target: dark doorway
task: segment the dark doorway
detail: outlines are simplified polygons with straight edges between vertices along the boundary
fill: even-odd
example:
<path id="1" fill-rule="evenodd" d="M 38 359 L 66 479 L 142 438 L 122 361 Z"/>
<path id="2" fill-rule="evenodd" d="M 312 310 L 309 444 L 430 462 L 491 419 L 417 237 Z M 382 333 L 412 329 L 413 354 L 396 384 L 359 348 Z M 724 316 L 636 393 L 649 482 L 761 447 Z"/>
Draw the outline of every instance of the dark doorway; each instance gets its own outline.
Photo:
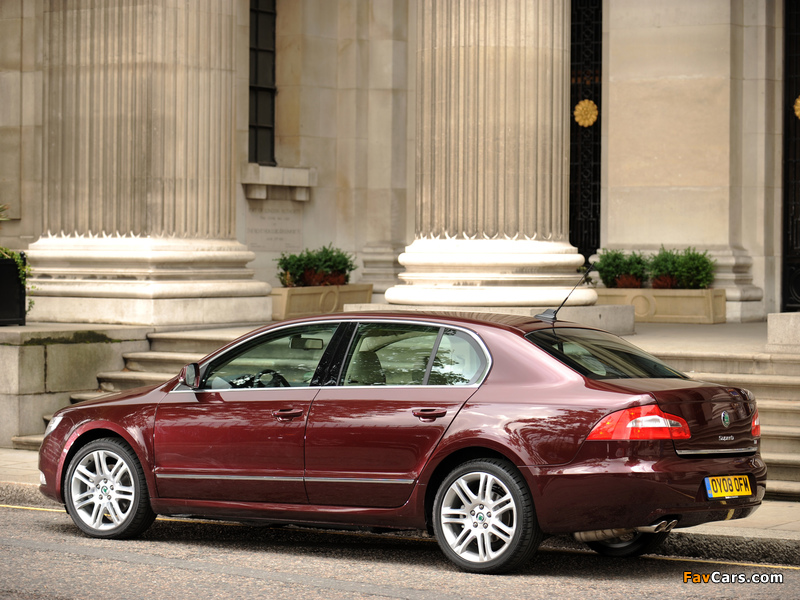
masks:
<path id="1" fill-rule="evenodd" d="M 784 134 L 783 173 L 783 250 L 781 311 L 786 312 L 800 311 L 800 3 L 787 0 L 784 7 L 785 13 Z"/>
<path id="2" fill-rule="evenodd" d="M 571 114 L 570 177 L 570 242 L 587 259 L 598 250 L 600 242 L 601 127 L 602 112 L 601 97 L 602 59 L 602 0 L 572 0 L 571 7 Z"/>

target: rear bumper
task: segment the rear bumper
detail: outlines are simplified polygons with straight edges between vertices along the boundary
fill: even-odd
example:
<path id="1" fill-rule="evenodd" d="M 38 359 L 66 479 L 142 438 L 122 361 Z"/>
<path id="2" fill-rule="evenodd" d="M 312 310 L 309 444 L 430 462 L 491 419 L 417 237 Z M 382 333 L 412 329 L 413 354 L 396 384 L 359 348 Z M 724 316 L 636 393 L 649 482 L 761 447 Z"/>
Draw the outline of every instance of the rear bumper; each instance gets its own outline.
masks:
<path id="1" fill-rule="evenodd" d="M 651 524 L 664 518 L 677 519 L 679 528 L 716 521 L 743 518 L 751 514 L 760 504 L 765 494 L 767 469 L 760 456 L 713 458 L 680 458 L 665 444 L 648 444 L 647 452 L 633 454 L 630 443 L 594 443 L 585 445 L 574 461 L 567 465 L 552 467 L 527 466 L 523 469 L 532 491 L 540 526 L 545 533 L 556 534 L 600 529 L 631 528 Z M 748 477 L 753 495 L 729 499 L 707 499 L 704 477 L 720 475 L 744 475 Z M 654 458 L 663 451 L 664 456 Z"/>

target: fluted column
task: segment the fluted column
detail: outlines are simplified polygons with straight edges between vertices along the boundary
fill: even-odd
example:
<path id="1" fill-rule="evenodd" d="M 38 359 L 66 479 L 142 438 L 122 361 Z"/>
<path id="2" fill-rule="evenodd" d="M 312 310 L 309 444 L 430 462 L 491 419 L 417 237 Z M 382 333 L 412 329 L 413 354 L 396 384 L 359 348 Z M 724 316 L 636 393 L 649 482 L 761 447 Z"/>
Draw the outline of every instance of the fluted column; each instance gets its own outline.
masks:
<path id="1" fill-rule="evenodd" d="M 255 281 L 245 265 L 255 256 L 235 239 L 234 93 L 237 4 L 226 0 L 175 2 L 171 0 L 113 0 L 98 3 L 52 2 L 45 7 L 43 40 L 45 45 L 43 155 L 44 237 L 30 246 L 37 297 L 32 320 L 134 323 L 186 323 L 269 319 L 267 284 Z"/>
<path id="2" fill-rule="evenodd" d="M 568 242 L 569 104 L 569 0 L 430 0 L 419 4 L 417 26 L 416 239 L 399 258 L 407 271 L 399 276 L 405 283 L 387 290 L 386 299 L 395 304 L 511 305 L 534 306 L 560 303 L 577 280 L 576 270 L 584 260 Z M 593 304 L 597 297 L 592 289 L 578 289 L 570 298 L 569 305 Z"/>

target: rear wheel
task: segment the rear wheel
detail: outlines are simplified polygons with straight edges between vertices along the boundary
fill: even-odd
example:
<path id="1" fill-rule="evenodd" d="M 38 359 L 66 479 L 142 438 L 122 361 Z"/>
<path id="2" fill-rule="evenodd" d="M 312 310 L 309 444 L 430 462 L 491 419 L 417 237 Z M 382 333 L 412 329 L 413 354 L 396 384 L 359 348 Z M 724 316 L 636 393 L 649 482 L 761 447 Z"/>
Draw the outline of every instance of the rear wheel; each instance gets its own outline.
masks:
<path id="1" fill-rule="evenodd" d="M 538 527 L 531 495 L 520 473 L 506 461 L 491 459 L 468 461 L 456 469 L 441 483 L 434 502 L 434 532 L 443 553 L 462 570 L 475 573 L 501 573 L 513 570 L 531 559 L 542 540 L 542 534 Z"/>
<path id="2" fill-rule="evenodd" d="M 66 509 L 77 526 L 91 537 L 118 539 L 136 537 L 151 525 L 156 516 L 150 506 L 145 477 L 141 465 L 133 452 L 125 442 L 114 438 L 105 438 L 91 442 L 79 450 L 70 463 L 65 481 L 64 492 Z"/>
<path id="3" fill-rule="evenodd" d="M 624 536 L 606 540 L 587 542 L 587 545 L 593 550 L 603 555 L 613 557 L 634 557 L 651 552 L 664 542 L 670 532 L 652 533 L 646 533 L 634 532 Z"/>

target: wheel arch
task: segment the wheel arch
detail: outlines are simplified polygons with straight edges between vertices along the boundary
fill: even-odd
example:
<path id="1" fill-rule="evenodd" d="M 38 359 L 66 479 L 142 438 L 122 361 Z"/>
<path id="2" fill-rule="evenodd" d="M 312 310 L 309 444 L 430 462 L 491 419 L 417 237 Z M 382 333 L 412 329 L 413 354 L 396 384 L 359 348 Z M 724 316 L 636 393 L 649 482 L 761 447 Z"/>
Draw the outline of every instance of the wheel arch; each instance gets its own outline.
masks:
<path id="1" fill-rule="evenodd" d="M 58 493 L 63 502 L 64 498 L 64 485 L 70 463 L 79 450 L 88 444 L 98 439 L 109 438 L 117 439 L 125 443 L 143 467 L 148 487 L 148 496 L 152 496 L 155 489 L 155 483 L 150 471 L 137 443 L 122 431 L 104 424 L 97 427 L 81 430 L 74 434 L 61 464 L 58 479 Z"/>
<path id="2" fill-rule="evenodd" d="M 506 461 L 518 471 L 517 462 L 513 458 L 496 449 L 484 446 L 471 446 L 456 450 L 446 456 L 436 465 L 426 483 L 424 503 L 424 511 L 426 527 L 431 534 L 433 530 L 433 508 L 435 497 L 439 487 L 449 473 L 462 464 L 471 460 L 482 459 L 497 459 Z M 526 480 L 525 484 L 529 486 Z"/>

